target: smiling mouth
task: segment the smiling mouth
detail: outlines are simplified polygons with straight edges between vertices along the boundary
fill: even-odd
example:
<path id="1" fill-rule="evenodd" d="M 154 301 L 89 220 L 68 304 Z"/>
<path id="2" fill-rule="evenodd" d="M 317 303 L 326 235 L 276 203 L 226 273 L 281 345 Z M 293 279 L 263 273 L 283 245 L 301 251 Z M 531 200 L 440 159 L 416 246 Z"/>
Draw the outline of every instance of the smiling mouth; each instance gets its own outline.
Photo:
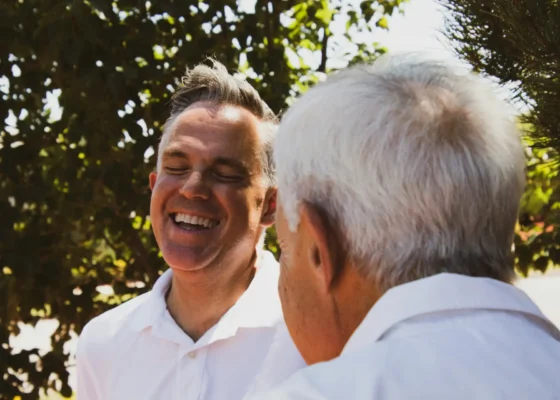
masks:
<path id="1" fill-rule="evenodd" d="M 212 229 L 216 227 L 221 223 L 217 220 L 199 217 L 183 213 L 174 213 L 169 215 L 172 220 L 176 225 L 182 229 L 189 231 L 193 231 L 208 230 Z"/>

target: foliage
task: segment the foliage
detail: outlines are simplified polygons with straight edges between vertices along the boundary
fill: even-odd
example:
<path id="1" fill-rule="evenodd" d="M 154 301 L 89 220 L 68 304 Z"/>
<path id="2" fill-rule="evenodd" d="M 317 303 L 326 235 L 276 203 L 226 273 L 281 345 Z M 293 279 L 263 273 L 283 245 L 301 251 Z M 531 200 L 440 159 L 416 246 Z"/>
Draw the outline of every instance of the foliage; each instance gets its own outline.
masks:
<path id="1" fill-rule="evenodd" d="M 440 0 L 450 11 L 446 23 L 446 32 L 455 45 L 456 52 L 471 64 L 475 70 L 495 77 L 503 84 L 516 84 L 515 95 L 517 99 L 531 106 L 532 112 L 523 116 L 525 122 L 532 125 L 533 137 L 540 139 L 535 144 L 560 149 L 560 115 L 558 111 L 560 104 L 560 3 L 556 0 Z"/>
<path id="2" fill-rule="evenodd" d="M 376 26 L 387 29 L 387 16 L 396 11 L 404 0 L 362 1 L 358 10 L 350 6 L 356 1 L 242 1 L 243 8 L 234 0 L 207 1 L 187 0 L 138 1 L 134 0 L 19 0 L 0 2 L 0 117 L 5 122 L 0 130 L 0 352 L 0 398 L 36 399 L 44 388 L 55 388 L 67 397 L 72 393 L 67 383 L 67 357 L 62 348 L 72 331 L 80 332 L 86 322 L 103 311 L 148 289 L 165 267 L 150 231 L 148 176 L 154 165 L 154 153 L 173 87 L 187 65 L 193 65 L 210 55 L 245 74 L 275 111 L 281 111 L 289 99 L 317 81 L 335 55 L 344 63 L 371 59 L 386 50 L 374 43 L 348 43 L 352 35 Z M 17 321 L 33 324 L 42 318 L 55 318 L 61 323 L 52 338 L 52 351 L 42 355 L 35 349 L 14 354 L 8 338 L 18 333 Z M 333 32 L 335 18 L 347 18 L 346 30 Z M 273 235 L 266 244 L 275 250 Z"/>
<path id="3" fill-rule="evenodd" d="M 438 0 L 449 10 L 445 31 L 454 44 L 457 54 L 471 64 L 474 70 L 496 78 L 500 83 L 513 88 L 513 100 L 528 107 L 530 111 L 521 116 L 522 127 L 526 134 L 528 150 L 528 186 L 522 202 L 520 223 L 515 243 L 518 269 L 525 276 L 531 268 L 544 272 L 549 266 L 560 265 L 560 192 L 559 173 L 560 163 L 560 3 L 556 0 Z"/>
<path id="4" fill-rule="evenodd" d="M 524 275 L 528 275 L 530 268 L 543 272 L 553 265 L 560 265 L 560 165 L 558 153 L 551 148 L 534 147 L 534 141 L 529 135 L 526 139 L 528 160 L 527 165 L 527 187 L 522 199 L 519 225 L 515 241 L 517 268 Z"/>

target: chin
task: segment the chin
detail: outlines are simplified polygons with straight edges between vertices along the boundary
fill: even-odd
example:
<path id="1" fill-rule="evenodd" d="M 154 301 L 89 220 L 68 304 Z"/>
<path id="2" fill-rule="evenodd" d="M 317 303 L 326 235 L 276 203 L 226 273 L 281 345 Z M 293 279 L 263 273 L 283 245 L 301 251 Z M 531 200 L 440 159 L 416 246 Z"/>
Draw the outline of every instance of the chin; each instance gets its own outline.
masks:
<path id="1" fill-rule="evenodd" d="M 162 250 L 163 257 L 166 262 L 173 270 L 184 271 L 193 271 L 202 270 L 213 262 L 216 257 L 208 253 L 207 248 L 203 249 L 195 249 L 173 246 L 168 246 Z"/>

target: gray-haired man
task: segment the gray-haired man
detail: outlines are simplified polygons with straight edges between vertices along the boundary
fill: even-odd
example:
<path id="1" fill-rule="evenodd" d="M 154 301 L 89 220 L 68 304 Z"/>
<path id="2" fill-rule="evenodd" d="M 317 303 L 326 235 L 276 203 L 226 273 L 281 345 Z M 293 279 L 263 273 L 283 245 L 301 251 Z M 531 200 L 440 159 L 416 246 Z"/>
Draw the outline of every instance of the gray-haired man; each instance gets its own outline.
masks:
<path id="1" fill-rule="evenodd" d="M 165 125 L 158 153 L 157 170 L 148 177 L 152 191 L 150 216 L 154 233 L 164 258 L 170 268 L 158 279 L 151 292 L 129 301 L 91 321 L 80 336 L 77 359 L 79 399 L 216 399 L 242 399 L 247 393 L 258 392 L 281 380 L 304 364 L 285 329 L 277 292 L 278 266 L 271 254 L 258 250 L 266 227 L 274 222 L 276 197 L 275 180 L 271 152 L 277 121 L 273 113 L 249 84 L 230 75 L 222 64 L 214 63 L 213 67 L 201 65 L 188 72 L 173 98 L 171 115 Z"/>
<path id="2" fill-rule="evenodd" d="M 354 67 L 333 76 L 304 95 L 282 118 L 275 148 L 279 197 L 277 226 L 282 252 L 279 291 L 289 332 L 309 367 L 297 372 L 275 391 L 256 398 L 267 400 L 292 399 L 560 399 L 560 333 L 525 294 L 510 284 L 514 276 L 512 242 L 519 204 L 524 186 L 524 153 L 513 119 L 478 76 L 456 74 L 453 68 L 434 62 L 416 61 L 410 56 L 384 57 L 371 66 Z"/>

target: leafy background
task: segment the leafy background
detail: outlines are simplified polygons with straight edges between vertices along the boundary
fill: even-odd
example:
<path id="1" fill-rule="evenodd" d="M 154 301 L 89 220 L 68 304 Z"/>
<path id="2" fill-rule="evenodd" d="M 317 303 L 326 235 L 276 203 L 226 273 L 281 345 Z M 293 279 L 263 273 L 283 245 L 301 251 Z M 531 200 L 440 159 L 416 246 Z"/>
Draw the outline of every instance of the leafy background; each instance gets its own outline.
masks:
<path id="1" fill-rule="evenodd" d="M 403 9 L 404 0 L 353 1 L 349 0 L 269 1 L 257 0 L 254 7 L 240 7 L 237 1 L 160 0 L 150 2 L 131 0 L 3 0 L 0 7 L 0 151 L 0 399 L 36 399 L 49 388 L 71 397 L 66 366 L 73 364 L 63 345 L 94 316 L 148 290 L 166 267 L 150 232 L 148 175 L 155 165 L 154 153 L 168 110 L 169 98 L 184 69 L 212 55 L 232 69 L 244 74 L 276 112 L 280 112 L 296 97 L 334 68 L 375 58 L 388 50 L 376 43 L 358 42 L 356 33 L 378 28 L 389 29 L 388 17 Z M 521 274 L 559 264 L 559 232 L 554 210 L 559 208 L 558 159 L 550 133 L 542 130 L 534 111 L 519 121 L 527 131 L 529 184 L 525 197 L 515 246 Z M 52 350 L 42 354 L 36 349 L 14 352 L 9 336 L 19 334 L 18 323 L 34 324 L 46 318 L 56 318 L 60 323 L 52 338 Z M 480 71 L 494 76 L 501 70 L 478 67 L 468 52 L 457 51 Z M 348 20 L 344 33 L 332 32 L 333 20 L 342 16 Z M 271 228 L 265 245 L 277 255 L 275 230 Z M 522 88 L 520 92 L 533 96 L 525 101 L 543 103 L 533 95 L 540 89 Z M 469 16 L 468 27 L 477 19 L 465 10 L 456 16 Z M 526 82 L 526 74 L 502 79 Z M 471 34 L 484 40 L 484 29 Z M 311 57 L 319 61 L 311 66 L 306 61 Z M 460 30 L 450 24 L 450 34 Z"/>
<path id="2" fill-rule="evenodd" d="M 549 267 L 560 264 L 560 159 L 559 154 L 560 140 L 560 3 L 556 0 L 438 0 L 447 9 L 446 34 L 453 44 L 457 54 L 471 65 L 474 70 L 494 78 L 500 83 L 509 86 L 512 92 L 512 100 L 527 105 L 530 111 L 519 117 L 520 126 L 526 134 L 528 187 L 523 198 L 518 234 L 515 240 L 518 270 L 525 275 L 533 268 L 543 272 Z"/>

